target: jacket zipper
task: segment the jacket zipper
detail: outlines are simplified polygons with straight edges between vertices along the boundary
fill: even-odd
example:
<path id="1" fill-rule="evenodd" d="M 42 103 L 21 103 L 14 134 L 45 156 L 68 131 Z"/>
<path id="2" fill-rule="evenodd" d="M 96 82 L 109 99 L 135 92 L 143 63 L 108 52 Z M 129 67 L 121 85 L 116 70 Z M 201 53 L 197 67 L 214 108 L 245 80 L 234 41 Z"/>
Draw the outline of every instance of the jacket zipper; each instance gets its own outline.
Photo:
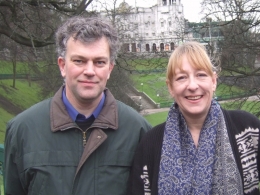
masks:
<path id="1" fill-rule="evenodd" d="M 83 137 L 83 147 L 85 147 L 87 142 L 86 137 L 86 131 L 82 131 Z"/>
<path id="2" fill-rule="evenodd" d="M 85 147 L 87 142 L 86 135 L 87 130 L 89 130 L 89 128 L 85 131 L 84 131 L 80 128 L 77 126 L 72 126 L 70 127 L 66 127 L 68 128 L 60 129 L 63 131 L 68 129 L 75 128 L 81 131 L 82 132 L 83 142 L 83 147 Z"/>
<path id="3" fill-rule="evenodd" d="M 87 142 L 87 138 L 86 134 L 89 129 L 92 128 L 96 128 L 94 127 L 98 128 L 102 128 L 97 126 L 94 126 L 90 127 L 84 131 L 80 128 L 75 126 L 71 127 L 70 127 L 62 129 L 60 130 L 65 130 L 73 128 L 80 129 L 78 130 L 82 131 L 83 146 L 84 148 L 86 146 Z M 108 127 L 102 127 L 104 129 L 108 129 Z"/>

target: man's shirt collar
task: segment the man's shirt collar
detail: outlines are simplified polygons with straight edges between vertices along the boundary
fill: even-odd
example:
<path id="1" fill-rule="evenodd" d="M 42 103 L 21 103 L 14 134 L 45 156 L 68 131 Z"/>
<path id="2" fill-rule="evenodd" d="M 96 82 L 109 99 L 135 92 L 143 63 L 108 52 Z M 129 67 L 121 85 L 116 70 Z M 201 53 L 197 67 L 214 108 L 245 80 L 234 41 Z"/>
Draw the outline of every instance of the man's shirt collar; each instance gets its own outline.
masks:
<path id="1" fill-rule="evenodd" d="M 102 93 L 102 98 L 98 105 L 91 115 L 87 117 L 80 113 L 73 107 L 69 101 L 66 96 L 65 89 L 65 88 L 63 89 L 62 98 L 63 102 L 67 110 L 69 115 L 72 119 L 73 121 L 78 122 L 84 122 L 93 116 L 96 118 L 97 118 L 102 109 L 103 106 L 105 101 L 105 95 L 106 94 Z"/>

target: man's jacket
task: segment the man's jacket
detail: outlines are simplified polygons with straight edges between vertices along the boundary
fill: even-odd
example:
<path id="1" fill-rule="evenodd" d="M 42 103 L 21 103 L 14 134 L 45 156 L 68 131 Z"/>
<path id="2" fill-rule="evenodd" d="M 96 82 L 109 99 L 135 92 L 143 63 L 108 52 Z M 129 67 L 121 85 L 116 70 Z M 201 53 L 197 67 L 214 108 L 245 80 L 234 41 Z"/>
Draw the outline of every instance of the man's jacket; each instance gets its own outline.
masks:
<path id="1" fill-rule="evenodd" d="M 69 116 L 62 101 L 62 87 L 54 97 L 43 101 L 35 105 L 18 115 L 8 123 L 5 142 L 5 166 L 4 170 L 5 184 L 5 190 L 6 194 L 17 195 L 81 195 L 126 195 L 126 187 L 130 168 L 137 145 L 140 139 L 146 131 L 150 129 L 150 126 L 143 117 L 130 107 L 116 100 L 107 88 L 105 91 L 106 99 L 103 108 L 99 115 L 88 129 L 80 129 L 77 125 Z M 83 147 L 83 137 L 85 131 L 87 143 Z"/>

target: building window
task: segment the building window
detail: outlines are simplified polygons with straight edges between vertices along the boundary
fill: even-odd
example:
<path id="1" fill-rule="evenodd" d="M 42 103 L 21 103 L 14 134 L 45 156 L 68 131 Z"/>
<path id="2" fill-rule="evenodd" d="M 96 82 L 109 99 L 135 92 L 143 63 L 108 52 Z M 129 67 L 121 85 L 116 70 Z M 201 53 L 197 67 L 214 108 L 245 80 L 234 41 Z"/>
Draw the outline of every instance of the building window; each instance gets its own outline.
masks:
<path id="1" fill-rule="evenodd" d="M 153 43 L 152 51 L 155 52 L 156 52 L 156 45 L 157 44 Z"/>
<path id="2" fill-rule="evenodd" d="M 132 48 L 132 52 L 136 52 L 136 43 L 133 43 L 131 44 Z"/>
<path id="3" fill-rule="evenodd" d="M 164 27 L 164 22 L 161 22 L 161 27 Z"/>
<path id="4" fill-rule="evenodd" d="M 150 48 L 149 44 L 146 44 L 146 51 L 149 52 L 150 52 Z"/>
<path id="5" fill-rule="evenodd" d="M 174 43 L 172 41 L 170 45 L 171 45 L 171 49 L 173 52 L 174 48 Z"/>
<path id="6" fill-rule="evenodd" d="M 149 36 L 149 33 L 146 33 L 146 36 Z"/>
<path id="7" fill-rule="evenodd" d="M 124 45 L 123 43 L 123 51 L 127 52 L 128 50 L 129 52 L 129 44 L 125 43 Z"/>
<path id="8" fill-rule="evenodd" d="M 167 5 L 167 1 L 165 0 L 163 0 L 162 3 L 163 5 Z"/>
<path id="9" fill-rule="evenodd" d="M 162 42 L 160 45 L 160 51 L 164 51 L 164 44 Z"/>
<path id="10" fill-rule="evenodd" d="M 169 26 L 173 25 L 172 24 L 170 20 L 169 22 Z"/>
<path id="11" fill-rule="evenodd" d="M 161 35 L 164 36 L 164 32 L 161 32 Z"/>
<path id="12" fill-rule="evenodd" d="M 155 33 L 152 33 L 152 36 L 155 36 Z"/>

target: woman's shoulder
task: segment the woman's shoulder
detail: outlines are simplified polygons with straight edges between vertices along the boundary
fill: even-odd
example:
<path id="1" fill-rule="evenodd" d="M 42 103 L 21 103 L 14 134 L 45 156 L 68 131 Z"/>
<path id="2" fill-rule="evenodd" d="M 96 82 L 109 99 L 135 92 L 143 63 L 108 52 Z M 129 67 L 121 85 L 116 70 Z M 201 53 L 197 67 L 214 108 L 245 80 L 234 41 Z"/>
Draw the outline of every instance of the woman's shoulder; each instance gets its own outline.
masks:
<path id="1" fill-rule="evenodd" d="M 157 136 L 161 134 L 163 134 L 166 122 L 164 122 L 155 126 L 149 131 L 148 130 L 147 136 Z"/>
<path id="2" fill-rule="evenodd" d="M 254 115 L 248 112 L 241 110 L 223 110 L 228 129 L 230 129 L 230 133 L 231 133 L 237 136 L 237 135 L 242 133 L 243 132 L 247 132 L 251 131 L 258 132 L 257 134 L 259 134 L 260 126 L 260 120 Z"/>
<path id="3" fill-rule="evenodd" d="M 166 122 L 159 124 L 155 126 L 144 135 L 141 142 L 146 143 L 155 143 L 153 144 L 160 142 L 158 143 L 162 142 L 163 137 L 164 133 L 164 130 Z"/>
<path id="4" fill-rule="evenodd" d="M 260 120 L 254 115 L 253 114 L 243 110 L 223 110 L 223 111 L 227 117 L 228 115 L 233 122 L 233 120 L 238 121 L 240 119 L 245 122 L 245 121 L 250 122 L 259 122 L 260 124 Z"/>

